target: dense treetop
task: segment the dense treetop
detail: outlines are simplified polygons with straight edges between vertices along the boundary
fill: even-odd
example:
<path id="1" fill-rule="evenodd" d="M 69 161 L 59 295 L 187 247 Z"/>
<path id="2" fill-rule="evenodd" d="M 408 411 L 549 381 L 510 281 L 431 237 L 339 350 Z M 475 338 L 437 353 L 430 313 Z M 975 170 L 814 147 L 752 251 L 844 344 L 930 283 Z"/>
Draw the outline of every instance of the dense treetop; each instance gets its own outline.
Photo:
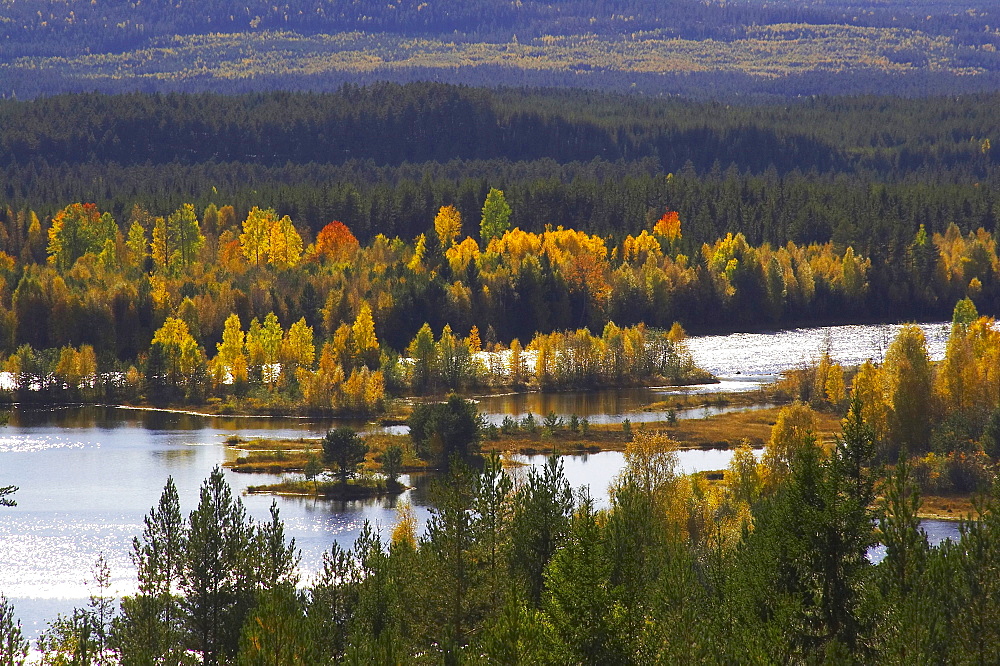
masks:
<path id="1" fill-rule="evenodd" d="M 255 206 L 270 207 L 316 233 L 331 220 L 341 220 L 364 242 L 379 232 L 409 238 L 428 230 L 441 205 L 454 205 L 465 219 L 478 219 L 489 188 L 503 189 L 512 207 L 511 225 L 539 232 L 548 223 L 614 234 L 635 233 L 668 209 L 681 212 L 687 237 L 709 243 L 728 231 L 744 233 L 753 244 L 835 240 L 874 252 L 883 250 L 885 236 L 909 239 L 922 222 L 930 232 L 943 232 L 951 221 L 964 230 L 994 229 L 992 193 L 996 164 L 990 140 L 998 135 L 1000 103 L 991 95 L 913 101 L 872 97 L 815 99 L 788 106 L 733 106 L 577 92 L 486 90 L 430 84 L 347 87 L 334 94 L 58 96 L 34 102 L 0 102 L 0 200 L 16 209 L 30 206 L 42 215 L 53 215 L 70 201 L 93 202 L 123 220 L 134 203 L 169 212 L 190 201 L 199 211 L 211 202 L 235 205 L 241 216 Z"/>
<path id="2" fill-rule="evenodd" d="M 377 411 L 385 394 L 478 386 L 608 386 L 660 377 L 682 382 L 690 375 L 659 333 L 676 322 L 699 331 L 851 320 L 944 317 L 957 300 L 969 295 L 985 313 L 1000 309 L 1000 267 L 995 248 L 998 174 L 991 142 L 1000 123 L 993 95 L 913 101 L 869 97 L 812 99 L 790 106 L 743 106 L 591 93 L 470 89 L 439 84 L 379 85 L 324 94 L 64 96 L 0 104 L 0 279 L 0 347 L 25 388 L 41 377 L 54 394 L 94 388 L 81 379 L 108 369 L 130 378 L 126 393 L 159 401 L 221 399 L 250 392 L 320 409 Z M 492 367 L 474 355 L 498 345 L 524 363 Z M 398 362 L 398 355 L 422 359 L 416 366 Z M 572 368 L 553 359 L 584 358 Z"/>

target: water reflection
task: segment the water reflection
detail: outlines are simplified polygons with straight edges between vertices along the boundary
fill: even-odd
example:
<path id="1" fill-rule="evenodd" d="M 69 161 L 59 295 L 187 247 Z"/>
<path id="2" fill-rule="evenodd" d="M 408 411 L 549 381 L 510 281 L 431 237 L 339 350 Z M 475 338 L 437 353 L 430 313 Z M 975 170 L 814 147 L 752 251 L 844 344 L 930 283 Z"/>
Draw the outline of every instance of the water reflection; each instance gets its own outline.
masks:
<path id="1" fill-rule="evenodd" d="M 771 404 L 745 405 L 711 405 L 681 409 L 647 410 L 648 405 L 664 401 L 675 390 L 658 388 L 632 388 L 628 389 L 550 393 L 539 392 L 482 396 L 475 398 L 479 410 L 487 422 L 500 426 L 506 417 L 520 421 L 531 413 L 539 423 L 546 415 L 553 413 L 565 421 L 572 415 L 587 419 L 592 424 L 617 424 L 627 418 L 633 423 L 665 422 L 672 417 L 681 419 L 702 418 L 733 412 L 770 408 Z"/>
<path id="2" fill-rule="evenodd" d="M 35 637 L 47 620 L 86 602 L 91 568 L 100 553 L 106 556 L 112 571 L 112 586 L 118 593 L 133 591 L 136 576 L 129 558 L 131 538 L 141 532 L 143 516 L 156 503 L 168 473 L 175 478 L 184 514 L 194 509 L 200 485 L 212 469 L 234 455 L 222 442 L 229 435 L 284 438 L 319 437 L 338 422 L 320 419 L 210 417 L 196 414 L 95 407 L 13 411 L 7 428 L 0 429 L 0 484 L 16 483 L 18 506 L 0 513 L 0 552 L 5 560 L 0 572 L 0 588 L 14 604 L 29 636 Z M 610 391 L 482 397 L 480 406 L 497 424 L 506 416 L 522 418 L 530 411 L 540 418 L 552 411 L 565 418 L 574 413 L 595 423 L 616 423 L 626 416 L 636 422 L 666 419 L 667 413 L 642 412 L 643 407 L 676 394 L 754 388 L 763 379 L 816 358 L 829 335 L 834 359 L 847 363 L 879 358 L 894 331 L 878 327 L 843 327 L 762 334 L 692 338 L 689 343 L 697 363 L 724 379 L 724 384 L 681 388 L 644 388 Z M 395 521 L 398 501 L 411 501 L 421 525 L 428 517 L 430 474 L 409 476 L 413 489 L 400 498 L 335 504 L 302 498 L 283 498 L 279 502 L 287 533 L 302 550 L 302 574 L 308 580 L 333 540 L 349 547 L 367 519 L 387 538 Z M 621 454 L 613 452 L 566 458 L 566 471 L 574 488 L 586 485 L 600 505 L 607 506 L 607 487 L 621 469 Z M 683 471 L 726 468 L 730 452 L 691 451 L 680 454 Z M 267 519 L 271 496 L 255 495 L 244 498 L 248 513 L 258 521 Z M 941 358 L 948 324 L 927 325 L 931 357 Z M 225 473 L 235 492 L 277 478 Z M 926 521 L 925 529 L 947 534 L 955 524 Z M 676 414 L 695 418 L 731 408 L 721 407 L 708 412 Z M 544 456 L 527 459 L 531 465 L 542 464 Z"/>
<path id="3" fill-rule="evenodd" d="M 573 391 L 553 393 L 543 393 L 539 392 L 485 396 L 476 398 L 479 408 L 491 421 L 506 416 L 514 418 L 522 418 L 530 412 L 539 417 L 552 413 L 566 417 L 572 414 L 582 417 L 595 417 L 599 415 L 610 418 L 638 411 L 648 405 L 661 399 L 657 390 L 649 388 L 631 388 L 629 389 L 590 391 Z"/>
<path id="4" fill-rule="evenodd" d="M 169 466 L 179 464 L 184 464 L 184 461 L 189 459 L 196 453 L 190 448 L 181 448 L 177 449 L 157 451 L 151 451 L 150 454 L 154 457 L 160 460 L 165 464 Z"/>
<path id="5" fill-rule="evenodd" d="M 138 428 L 146 431 L 201 432 L 208 430 L 220 432 L 260 433 L 256 436 L 293 437 L 303 436 L 303 432 L 324 433 L 335 424 L 344 422 L 331 419 L 295 418 L 291 417 L 215 416 L 186 412 L 91 405 L 82 406 L 35 409 L 16 409 L 11 412 L 7 430 L 29 429 L 33 431 L 49 428 L 98 432 L 113 431 L 124 428 Z"/>

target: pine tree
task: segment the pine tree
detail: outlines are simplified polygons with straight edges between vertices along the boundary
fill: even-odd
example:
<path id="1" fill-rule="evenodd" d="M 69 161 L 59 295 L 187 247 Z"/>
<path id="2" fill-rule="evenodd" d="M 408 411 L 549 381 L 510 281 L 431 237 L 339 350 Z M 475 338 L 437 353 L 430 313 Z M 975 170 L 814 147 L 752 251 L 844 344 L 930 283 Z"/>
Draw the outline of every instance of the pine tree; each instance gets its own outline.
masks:
<path id="1" fill-rule="evenodd" d="M 351 428 L 346 425 L 332 430 L 328 431 L 322 442 L 323 450 L 323 459 L 326 464 L 335 466 L 337 475 L 341 483 L 345 483 L 356 474 L 357 470 L 364 461 L 369 448 L 357 433 Z"/>
<path id="2" fill-rule="evenodd" d="M 281 586 L 295 588 L 300 580 L 297 571 L 301 556 L 296 546 L 294 538 L 286 542 L 284 531 L 284 525 L 280 518 L 277 502 L 273 500 L 270 509 L 271 521 L 258 526 L 255 542 L 258 548 L 256 572 L 260 589 L 266 591 L 275 589 Z"/>
<path id="3" fill-rule="evenodd" d="M 544 606 L 561 641 L 568 663 L 589 664 L 633 664 L 626 642 L 627 635 L 624 610 L 618 598 L 620 592 L 610 582 L 611 563 L 606 553 L 592 502 L 587 498 L 579 506 L 564 542 L 545 569 L 545 589 Z"/>
<path id="4" fill-rule="evenodd" d="M 444 664 L 451 665 L 460 663 L 461 650 L 466 644 L 481 610 L 473 592 L 480 582 L 481 572 L 474 559 L 475 537 L 473 507 L 475 492 L 475 481 L 472 471 L 458 460 L 451 466 L 448 478 L 436 484 L 433 491 L 435 500 L 427 526 L 426 535 L 421 542 L 421 554 L 426 556 L 430 577 L 424 613 L 428 620 L 425 630 L 432 642 L 439 644 Z"/>
<path id="5" fill-rule="evenodd" d="M 0 593 L 0 666 L 25 666 L 29 647 L 29 643 L 22 633 L 20 621 L 15 619 L 13 607 L 4 596 Z"/>
<path id="6" fill-rule="evenodd" d="M 512 523 L 510 563 L 512 572 L 523 583 L 529 600 L 537 606 L 541 603 L 544 581 L 544 571 L 550 560 L 566 537 L 569 528 L 574 504 L 570 485 L 564 474 L 562 461 L 555 455 L 551 455 L 540 472 L 533 468 L 529 470 L 526 482 L 519 491 L 515 500 L 515 510 Z"/>
<path id="7" fill-rule="evenodd" d="M 122 622 L 117 632 L 124 660 L 142 662 L 141 654 L 156 663 L 179 660 L 183 642 L 179 593 L 185 555 L 185 527 L 180 511 L 178 493 L 172 477 L 168 477 L 158 504 L 145 518 L 142 536 L 133 539 L 132 559 L 138 572 L 139 594 L 122 601 Z"/>
<path id="8" fill-rule="evenodd" d="M 241 500 L 233 496 L 220 468 L 216 467 L 201 488 L 199 505 L 189 516 L 187 548 L 182 579 L 183 604 L 188 628 L 194 648 L 199 651 L 206 666 L 216 666 L 235 655 L 243 621 L 251 605 L 252 582 L 249 557 L 252 532 Z"/>

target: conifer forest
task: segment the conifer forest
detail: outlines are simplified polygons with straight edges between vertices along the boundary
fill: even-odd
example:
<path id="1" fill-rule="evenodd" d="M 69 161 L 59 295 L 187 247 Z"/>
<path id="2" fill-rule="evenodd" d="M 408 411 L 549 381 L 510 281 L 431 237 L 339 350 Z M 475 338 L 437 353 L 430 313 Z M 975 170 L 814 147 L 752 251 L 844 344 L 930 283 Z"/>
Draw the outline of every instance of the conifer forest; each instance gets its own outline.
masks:
<path id="1" fill-rule="evenodd" d="M 129 564 L 124 592 L 114 556 L 97 558 L 88 598 L 30 633 L 3 587 L 6 557 L 0 548 L 0 664 L 90 665 L 559 664 L 984 664 L 1000 655 L 1000 325 L 1000 151 L 999 35 L 990 9 L 914 0 L 896 4 L 610 0 L 248 3 L 1 0 L 0 5 L 0 409 L 0 544 L 45 477 L 10 474 L 33 431 L 25 415 L 122 409 L 203 419 L 288 419 L 296 436 L 229 434 L 190 498 L 164 464 L 159 495 L 120 554 Z M 902 323 L 868 361 L 847 363 L 827 347 L 744 391 L 706 370 L 691 351 L 692 336 Z M 652 386 L 663 395 L 609 421 L 576 413 L 486 414 L 484 398 L 509 395 L 629 395 Z M 394 511 L 391 526 L 364 523 L 349 540 L 332 535 L 318 563 L 307 563 L 282 514 L 296 501 L 325 516 L 374 503 Z M 616 451 L 618 466 L 608 487 L 574 487 L 566 471 L 570 457 Z M 727 455 L 720 468 L 692 471 L 681 462 L 684 451 L 717 449 Z M 938 352 L 916 323 L 947 322 Z M 929 538 L 926 520 L 950 519 L 950 539 Z M 258 494 L 274 495 L 266 516 L 247 507 Z M 262 486 L 234 481 L 243 473 L 268 475 Z"/>

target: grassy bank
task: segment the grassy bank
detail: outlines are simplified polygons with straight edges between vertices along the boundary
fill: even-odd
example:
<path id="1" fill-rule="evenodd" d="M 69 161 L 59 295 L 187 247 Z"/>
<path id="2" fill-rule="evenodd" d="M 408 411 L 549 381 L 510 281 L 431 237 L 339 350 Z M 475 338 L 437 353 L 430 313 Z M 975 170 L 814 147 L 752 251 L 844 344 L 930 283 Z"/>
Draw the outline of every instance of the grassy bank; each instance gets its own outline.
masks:
<path id="1" fill-rule="evenodd" d="M 645 430 L 659 430 L 670 434 L 682 449 L 699 449 L 730 448 L 747 439 L 754 448 L 764 447 L 781 408 L 776 406 L 708 416 L 707 418 L 679 419 L 673 422 L 660 421 L 644 423 L 631 423 L 627 430 L 621 423 L 593 425 L 574 431 L 564 424 L 561 428 L 536 427 L 535 432 L 528 432 L 521 428 L 510 434 L 500 432 L 496 439 L 486 439 L 482 445 L 483 450 L 517 453 L 527 455 L 542 453 L 572 454 L 605 451 L 623 451 L 630 440 L 633 432 Z M 834 414 L 819 411 L 816 415 L 817 423 L 817 437 L 828 442 L 840 431 L 840 418 Z"/>
<path id="2" fill-rule="evenodd" d="M 344 501 L 366 499 L 397 495 L 408 489 L 404 484 L 368 475 L 345 482 L 336 481 L 332 482 L 326 481 L 289 480 L 278 483 L 248 487 L 247 492 L 252 494 L 261 493 L 289 496 L 302 496 Z"/>
<path id="3" fill-rule="evenodd" d="M 490 430 L 495 436 L 485 438 L 480 447 L 484 450 L 531 455 L 541 453 L 573 454 L 623 450 L 634 432 L 644 430 L 661 430 L 670 434 L 682 448 L 730 448 L 747 439 L 756 449 L 765 445 L 781 407 L 766 408 L 715 415 L 703 418 L 633 424 L 627 429 L 620 423 L 570 427 L 564 422 L 558 427 L 546 427 L 541 420 L 531 431 L 520 427 L 509 433 L 500 429 Z M 319 439 L 256 439 L 247 441 L 232 436 L 226 443 L 242 455 L 225 465 L 237 472 L 270 473 L 303 472 L 311 456 L 322 458 L 322 447 Z M 362 469 L 378 472 L 382 453 L 390 446 L 397 445 L 404 450 L 403 471 L 416 471 L 427 469 L 428 463 L 417 456 L 408 435 L 377 434 L 365 436 L 365 442 L 370 448 Z M 828 441 L 841 430 L 839 417 L 831 413 L 817 413 L 818 435 Z"/>
<path id="4" fill-rule="evenodd" d="M 275 439 L 259 438 L 251 440 L 244 440 L 232 435 L 226 442 L 229 447 L 241 454 L 234 460 L 226 462 L 224 466 L 237 472 L 278 474 L 285 473 L 303 473 L 309 460 L 314 458 L 322 464 L 323 449 L 321 439 Z M 376 472 L 381 470 L 381 456 L 390 445 L 399 445 L 404 451 L 402 471 L 409 472 L 427 469 L 428 464 L 417 456 L 407 435 L 375 434 L 364 437 L 369 449 L 362 467 L 362 472 Z"/>

